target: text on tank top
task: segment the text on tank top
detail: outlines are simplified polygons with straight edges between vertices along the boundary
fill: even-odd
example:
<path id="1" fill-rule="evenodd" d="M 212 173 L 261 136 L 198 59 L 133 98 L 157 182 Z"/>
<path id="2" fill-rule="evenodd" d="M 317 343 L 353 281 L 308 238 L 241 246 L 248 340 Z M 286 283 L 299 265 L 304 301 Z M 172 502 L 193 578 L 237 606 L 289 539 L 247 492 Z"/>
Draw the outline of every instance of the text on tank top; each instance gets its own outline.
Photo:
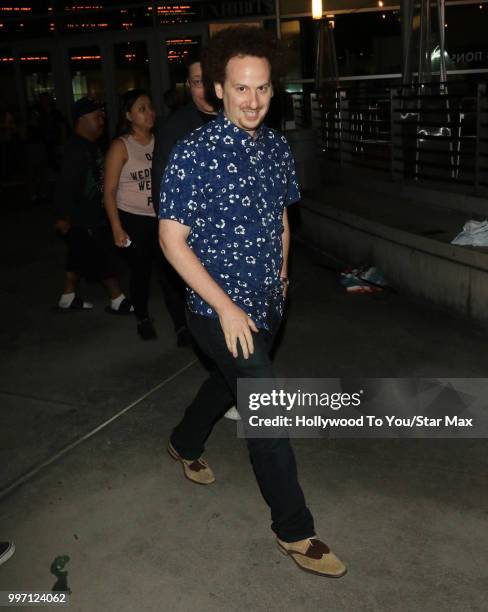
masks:
<path id="1" fill-rule="evenodd" d="M 150 142 L 146 145 L 142 145 L 135 140 L 132 135 L 119 137 L 124 142 L 127 152 L 128 158 L 122 169 L 121 173 L 116 197 L 117 207 L 123 211 L 139 215 L 150 216 L 154 217 L 155 213 L 152 202 L 151 189 L 151 178 L 152 160 L 154 145 L 154 137 L 152 137 Z"/>

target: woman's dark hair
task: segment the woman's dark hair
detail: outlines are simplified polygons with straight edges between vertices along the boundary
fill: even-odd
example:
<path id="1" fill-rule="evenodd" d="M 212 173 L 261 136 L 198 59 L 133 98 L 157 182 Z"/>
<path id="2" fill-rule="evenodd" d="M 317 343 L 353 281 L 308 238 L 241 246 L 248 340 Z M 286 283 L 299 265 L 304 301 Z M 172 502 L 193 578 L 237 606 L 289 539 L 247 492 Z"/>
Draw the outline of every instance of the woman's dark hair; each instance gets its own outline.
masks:
<path id="1" fill-rule="evenodd" d="M 150 100 L 151 98 L 150 94 L 146 91 L 141 89 L 134 89 L 128 91 L 121 96 L 119 116 L 119 119 L 116 132 L 118 136 L 130 134 L 132 130 L 131 122 L 127 119 L 126 114 L 130 112 L 137 99 L 142 96 L 147 96 Z"/>
<path id="2" fill-rule="evenodd" d="M 269 32 L 255 26 L 232 26 L 224 29 L 215 34 L 202 54 L 202 72 L 207 91 L 212 91 L 214 83 L 224 84 L 227 64 L 233 57 L 253 56 L 267 59 L 270 65 L 272 79 L 276 79 L 282 71 L 283 63 L 283 52 L 279 41 Z"/>

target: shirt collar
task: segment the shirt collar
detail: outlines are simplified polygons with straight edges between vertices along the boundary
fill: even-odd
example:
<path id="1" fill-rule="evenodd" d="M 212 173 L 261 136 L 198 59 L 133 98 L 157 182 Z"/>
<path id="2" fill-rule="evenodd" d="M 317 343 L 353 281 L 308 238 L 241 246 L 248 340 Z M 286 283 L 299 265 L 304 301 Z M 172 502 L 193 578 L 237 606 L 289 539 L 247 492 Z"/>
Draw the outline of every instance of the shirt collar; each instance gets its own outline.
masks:
<path id="1" fill-rule="evenodd" d="M 217 116 L 217 121 L 221 126 L 223 134 L 223 140 L 224 144 L 233 144 L 248 150 L 252 147 L 263 142 L 265 133 L 265 125 L 262 123 L 257 129 L 254 138 L 245 130 L 237 126 L 226 117 L 223 111 L 220 111 Z"/>

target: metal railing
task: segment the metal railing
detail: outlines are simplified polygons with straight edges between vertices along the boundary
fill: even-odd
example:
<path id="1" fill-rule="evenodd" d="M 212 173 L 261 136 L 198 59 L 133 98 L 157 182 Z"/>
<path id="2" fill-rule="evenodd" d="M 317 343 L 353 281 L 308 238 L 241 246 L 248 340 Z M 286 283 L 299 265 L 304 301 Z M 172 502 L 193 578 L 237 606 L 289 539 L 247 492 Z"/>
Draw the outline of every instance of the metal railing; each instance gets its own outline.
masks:
<path id="1" fill-rule="evenodd" d="M 456 185 L 464 192 L 483 194 L 488 193 L 488 96 L 484 84 L 475 84 L 471 90 L 459 83 L 451 87 L 438 82 L 426 85 L 397 86 L 371 91 L 365 88 L 323 90 L 319 95 L 313 93 L 306 102 L 310 111 L 306 113 L 307 125 L 302 123 L 304 102 L 303 95 L 294 95 L 295 121 L 296 127 L 307 127 L 317 130 L 318 143 L 324 157 L 343 166 L 361 167 L 375 173 L 389 174 L 393 178 Z"/>

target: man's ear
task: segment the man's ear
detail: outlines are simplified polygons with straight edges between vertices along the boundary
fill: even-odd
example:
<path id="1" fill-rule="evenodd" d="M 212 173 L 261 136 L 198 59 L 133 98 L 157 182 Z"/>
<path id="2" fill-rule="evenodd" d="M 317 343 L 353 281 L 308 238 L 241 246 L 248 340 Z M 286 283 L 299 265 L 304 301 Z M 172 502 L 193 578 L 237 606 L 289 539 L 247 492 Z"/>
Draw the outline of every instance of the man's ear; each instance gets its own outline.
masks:
<path id="1" fill-rule="evenodd" d="M 218 99 L 222 100 L 223 98 L 223 88 L 221 84 L 215 81 L 214 86 L 215 93 Z"/>

